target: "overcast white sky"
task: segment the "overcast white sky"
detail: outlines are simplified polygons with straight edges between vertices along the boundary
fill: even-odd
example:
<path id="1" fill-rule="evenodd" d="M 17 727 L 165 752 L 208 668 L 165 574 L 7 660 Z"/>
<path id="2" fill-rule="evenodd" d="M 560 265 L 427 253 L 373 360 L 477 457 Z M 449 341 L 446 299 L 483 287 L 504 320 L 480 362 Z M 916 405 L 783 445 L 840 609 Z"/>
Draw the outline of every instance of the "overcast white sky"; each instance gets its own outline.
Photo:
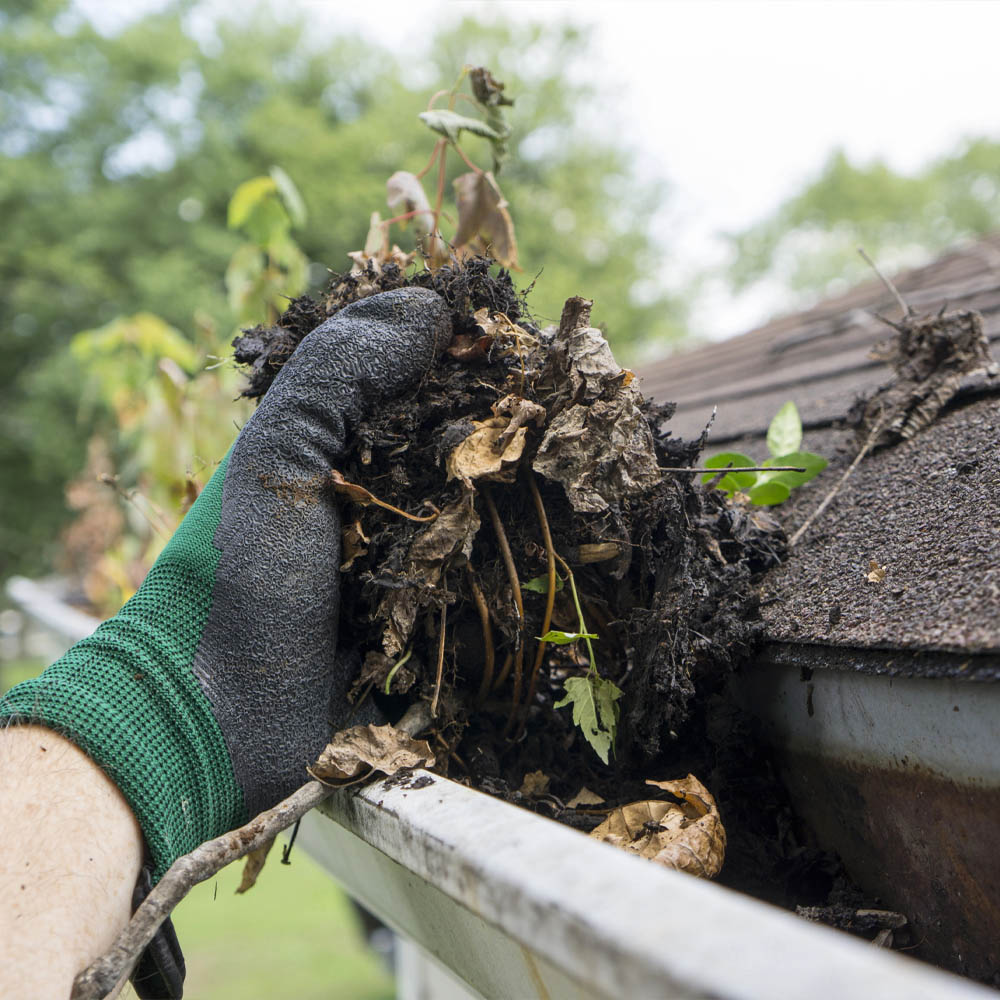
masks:
<path id="1" fill-rule="evenodd" d="M 613 99 L 608 106 L 579 109 L 599 129 L 603 121 L 642 151 L 641 170 L 672 182 L 669 245 L 695 267 L 718 260 L 724 248 L 716 233 L 740 228 L 766 214 L 818 170 L 832 149 L 842 145 L 853 158 L 885 157 L 893 167 L 909 170 L 954 147 L 964 135 L 1000 135 L 1000 3 L 989 0 L 825 0 L 770 0 L 618 0 L 604 3 L 563 0 L 449 0 L 346 2 L 339 0 L 281 0 L 280 7 L 309 10 L 318 30 L 354 29 L 413 58 L 436 28 L 470 14 L 483 18 L 494 15 L 595 24 L 593 78 Z M 694 318 L 699 332 L 716 337 L 742 331 L 776 305 L 767 288 L 734 301 L 716 288 Z M 109 15 L 115 7 L 136 8 L 137 0 L 86 0 L 85 6 Z M 235 9 L 240 0 L 216 0 L 220 7 Z"/>

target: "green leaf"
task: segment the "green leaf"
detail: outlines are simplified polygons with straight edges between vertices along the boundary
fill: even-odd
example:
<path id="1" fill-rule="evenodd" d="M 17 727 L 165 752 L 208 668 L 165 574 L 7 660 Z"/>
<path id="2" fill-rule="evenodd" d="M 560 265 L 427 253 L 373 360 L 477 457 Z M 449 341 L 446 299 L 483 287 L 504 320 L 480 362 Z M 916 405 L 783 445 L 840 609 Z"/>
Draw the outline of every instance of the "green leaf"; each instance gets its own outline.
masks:
<path id="1" fill-rule="evenodd" d="M 801 445 L 802 435 L 802 425 L 798 410 L 793 401 L 788 401 L 779 410 L 771 422 L 767 434 L 767 445 L 771 456 L 785 455 L 797 451 Z"/>
<path id="2" fill-rule="evenodd" d="M 771 458 L 762 463 L 765 466 L 795 466 L 804 468 L 806 472 L 774 472 L 762 473 L 759 478 L 759 482 L 779 482 L 793 490 L 815 477 L 820 472 L 827 467 L 828 461 L 823 457 L 813 453 L 803 452 L 794 452 Z"/>
<path id="3" fill-rule="evenodd" d="M 596 634 L 584 632 L 566 632 L 558 630 L 549 630 L 544 636 L 538 637 L 538 641 L 561 645 L 570 644 L 585 639 L 596 639 L 600 637 Z"/>
<path id="4" fill-rule="evenodd" d="M 461 132 L 465 130 L 488 139 L 492 142 L 499 143 L 503 141 L 504 137 L 484 122 L 478 119 L 467 117 L 446 109 L 438 109 L 419 113 L 419 119 L 432 130 L 444 136 L 453 142 L 457 143 Z"/>
<path id="5" fill-rule="evenodd" d="M 303 199 L 298 189 L 288 174 L 279 166 L 272 166 L 270 174 L 282 199 L 291 221 L 293 227 L 299 228 L 305 225 L 307 220 L 307 210 Z"/>
<path id="6" fill-rule="evenodd" d="M 713 469 L 723 469 L 729 466 L 740 467 L 751 467 L 758 464 L 746 454 L 731 452 L 723 452 L 712 456 L 705 460 L 705 467 Z M 754 485 L 757 480 L 757 473 L 730 473 L 723 477 L 716 486 L 721 489 L 731 494 L 737 490 L 745 490 Z M 706 483 L 713 479 L 716 473 L 707 473 L 702 475 L 702 482 Z"/>
<path id="7" fill-rule="evenodd" d="M 532 579 L 522 584 L 522 590 L 543 594 L 548 594 L 548 575 L 547 574 Z M 565 582 L 557 574 L 555 588 L 556 592 L 562 591 Z"/>
<path id="8" fill-rule="evenodd" d="M 759 484 L 748 491 L 749 498 L 754 505 L 775 505 L 786 501 L 791 493 L 789 487 L 783 483 L 771 481 Z"/>
<path id="9" fill-rule="evenodd" d="M 258 176 L 242 183 L 237 187 L 229 203 L 228 210 L 228 228 L 238 228 L 244 225 L 253 210 L 263 201 L 277 192 L 278 188 L 276 181 L 270 176 Z"/>
<path id="10" fill-rule="evenodd" d="M 606 765 L 609 761 L 609 756 L 614 744 L 619 715 L 618 699 L 622 696 L 621 690 L 612 682 L 601 677 L 594 670 L 585 676 L 568 678 L 565 682 L 565 697 L 554 705 L 558 708 L 572 704 L 574 724 L 580 728 L 585 738 Z"/>

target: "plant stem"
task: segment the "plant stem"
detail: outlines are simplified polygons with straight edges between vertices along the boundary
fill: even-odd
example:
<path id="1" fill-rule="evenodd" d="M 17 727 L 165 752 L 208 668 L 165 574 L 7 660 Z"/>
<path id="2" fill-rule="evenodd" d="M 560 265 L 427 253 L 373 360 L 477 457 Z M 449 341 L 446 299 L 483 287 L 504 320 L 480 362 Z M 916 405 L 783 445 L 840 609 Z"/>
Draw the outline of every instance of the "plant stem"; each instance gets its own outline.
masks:
<path id="1" fill-rule="evenodd" d="M 554 604 L 556 589 L 556 574 L 555 553 L 549 524 L 543 502 L 533 473 L 528 469 L 528 484 L 535 506 L 545 545 L 548 567 L 548 585 L 546 609 L 540 634 L 544 636 L 549 631 Z M 526 705 L 530 706 L 535 695 L 537 677 L 543 660 L 546 642 L 541 640 L 538 646 L 529 681 Z"/>
<path id="2" fill-rule="evenodd" d="M 598 674 L 595 656 L 583 613 L 575 583 L 575 578 L 569 566 L 558 553 L 553 553 L 567 576 L 575 606 L 578 614 L 580 633 L 584 635 L 590 661 L 590 668 L 593 673 Z"/>
<path id="3" fill-rule="evenodd" d="M 492 687 L 494 679 L 495 654 L 488 608 L 482 591 L 476 579 L 470 564 L 466 564 L 466 569 L 470 586 L 480 619 L 484 648 L 484 665 L 482 681 L 477 696 L 477 703 L 482 703 Z"/>
<path id="4" fill-rule="evenodd" d="M 430 158 L 426 165 L 416 176 L 418 180 L 423 178 L 430 170 L 434 164 L 440 152 L 446 144 L 447 140 L 441 139 L 436 142 Z"/>
<path id="5" fill-rule="evenodd" d="M 457 143 L 452 143 L 452 147 L 469 168 L 474 172 L 478 174 L 484 173 L 484 171 L 472 162 Z"/>
<path id="6" fill-rule="evenodd" d="M 393 666 L 387 676 L 384 687 L 384 692 L 386 695 L 390 694 L 391 683 L 398 670 L 408 661 L 412 654 L 412 646 L 403 655 Z"/>
<path id="7" fill-rule="evenodd" d="M 435 684 L 431 705 L 431 716 L 436 718 L 439 699 L 443 676 L 447 614 L 447 603 L 444 603 L 441 609 L 439 642 Z"/>

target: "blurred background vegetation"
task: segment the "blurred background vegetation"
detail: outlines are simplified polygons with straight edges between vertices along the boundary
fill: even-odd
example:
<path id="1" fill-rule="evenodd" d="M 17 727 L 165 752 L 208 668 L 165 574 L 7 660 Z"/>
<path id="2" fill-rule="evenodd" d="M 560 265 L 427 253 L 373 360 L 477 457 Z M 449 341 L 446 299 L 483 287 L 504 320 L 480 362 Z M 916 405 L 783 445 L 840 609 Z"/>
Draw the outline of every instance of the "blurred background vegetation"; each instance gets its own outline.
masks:
<path id="1" fill-rule="evenodd" d="M 0 337 L 2 341 L 0 432 L 0 577 L 94 563 L 115 545 L 118 586 L 103 589 L 108 603 L 127 596 L 155 552 L 152 503 L 167 526 L 176 518 L 186 476 L 201 482 L 247 412 L 231 404 L 239 379 L 225 360 L 240 317 L 224 281 L 229 262 L 247 238 L 226 226 L 226 207 L 236 186 L 279 165 L 301 191 L 309 216 L 294 235 L 305 256 L 304 282 L 314 291 L 363 244 L 371 210 L 384 210 L 385 180 L 396 169 L 418 170 L 428 155 L 428 134 L 415 117 L 433 88 L 448 86 L 465 63 L 489 65 L 516 98 L 511 156 L 501 180 L 516 222 L 524 286 L 538 275 L 531 301 L 540 320 L 552 319 L 566 295 L 583 292 L 597 301 L 595 313 L 623 360 L 665 352 L 684 339 L 686 307 L 701 287 L 653 295 L 676 248 L 650 222 L 671 195 L 665 185 L 638 181 L 627 142 L 615 134 L 595 134 L 583 113 L 603 85 L 588 64 L 588 32 L 567 25 L 467 20 L 432 37 L 416 89 L 405 59 L 359 39 L 311 31 L 307 18 L 278 20 L 263 6 L 230 17 L 190 0 L 174 0 L 114 31 L 98 31 L 70 0 L 7 0 L 0 10 L 0 158 Z M 910 262 L 999 223 L 1000 143 L 981 139 L 909 176 L 899 176 L 882 163 L 853 164 L 840 152 L 770 217 L 731 237 L 734 254 L 725 278 L 735 289 L 763 279 L 784 283 L 790 306 L 862 274 L 853 249 L 860 240 L 881 261 Z M 184 424 L 183 442 L 149 441 L 149 428 Z M 221 359 L 211 379 L 192 378 Z M 69 547 L 61 531 L 76 516 Z"/>

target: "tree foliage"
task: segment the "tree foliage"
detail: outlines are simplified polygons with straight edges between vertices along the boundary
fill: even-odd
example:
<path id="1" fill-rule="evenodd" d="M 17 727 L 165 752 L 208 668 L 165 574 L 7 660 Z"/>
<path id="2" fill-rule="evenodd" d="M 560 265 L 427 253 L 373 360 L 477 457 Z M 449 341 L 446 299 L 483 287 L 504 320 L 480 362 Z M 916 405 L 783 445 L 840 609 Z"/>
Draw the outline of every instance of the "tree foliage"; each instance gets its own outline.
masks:
<path id="1" fill-rule="evenodd" d="M 5 231 L 0 254 L 0 327 L 5 363 L 0 369 L 0 459 L 5 517 L 0 525 L 0 573 L 40 567 L 52 553 L 64 513 L 63 485 L 80 471 L 94 424 L 113 415 L 102 392 L 87 389 L 69 343 L 79 330 L 104 330 L 115 318 L 153 314 L 192 343 L 202 357 L 224 354 L 239 317 L 226 295 L 223 275 L 246 235 L 226 226 L 230 197 L 239 185 L 280 165 L 301 193 L 309 213 L 295 233 L 314 288 L 326 278 L 326 267 L 346 268 L 346 253 L 363 245 L 371 212 L 385 207 L 385 178 L 398 169 L 418 171 L 426 157 L 426 129 L 416 116 L 429 89 L 448 85 L 466 62 L 492 66 L 520 99 L 507 116 L 513 127 L 502 183 L 517 226 L 524 283 L 542 272 L 532 299 L 540 320 L 556 319 L 565 296 L 585 292 L 619 350 L 644 340 L 678 337 L 682 310 L 674 300 L 640 301 L 629 292 L 661 264 L 646 222 L 664 192 L 637 185 L 619 139 L 595 139 L 576 123 L 589 91 L 570 70 L 585 58 L 586 38 L 573 29 L 467 21 L 435 38 L 418 88 L 392 56 L 352 37 L 319 38 L 302 23 L 277 22 L 261 10 L 216 20 L 189 0 L 178 0 L 114 33 L 100 33 L 65 0 L 7 4 L 0 16 L 0 154 L 3 158 L 0 205 Z M 466 141 L 488 160 L 491 140 L 471 135 Z M 199 416 L 231 427 L 230 412 Z"/>
<path id="2" fill-rule="evenodd" d="M 867 267 L 858 257 L 857 247 L 862 245 L 882 267 L 889 270 L 922 262 L 961 239 L 984 234 L 1000 226 L 1000 142 L 983 138 L 963 143 L 953 154 L 941 157 L 913 174 L 901 174 L 878 160 L 863 165 L 852 162 L 843 151 L 834 152 L 817 177 L 764 220 L 730 237 L 734 253 L 729 278 L 737 291 L 765 277 L 777 279 L 802 297 L 830 291 L 832 281 L 842 286 L 871 275 Z"/>

